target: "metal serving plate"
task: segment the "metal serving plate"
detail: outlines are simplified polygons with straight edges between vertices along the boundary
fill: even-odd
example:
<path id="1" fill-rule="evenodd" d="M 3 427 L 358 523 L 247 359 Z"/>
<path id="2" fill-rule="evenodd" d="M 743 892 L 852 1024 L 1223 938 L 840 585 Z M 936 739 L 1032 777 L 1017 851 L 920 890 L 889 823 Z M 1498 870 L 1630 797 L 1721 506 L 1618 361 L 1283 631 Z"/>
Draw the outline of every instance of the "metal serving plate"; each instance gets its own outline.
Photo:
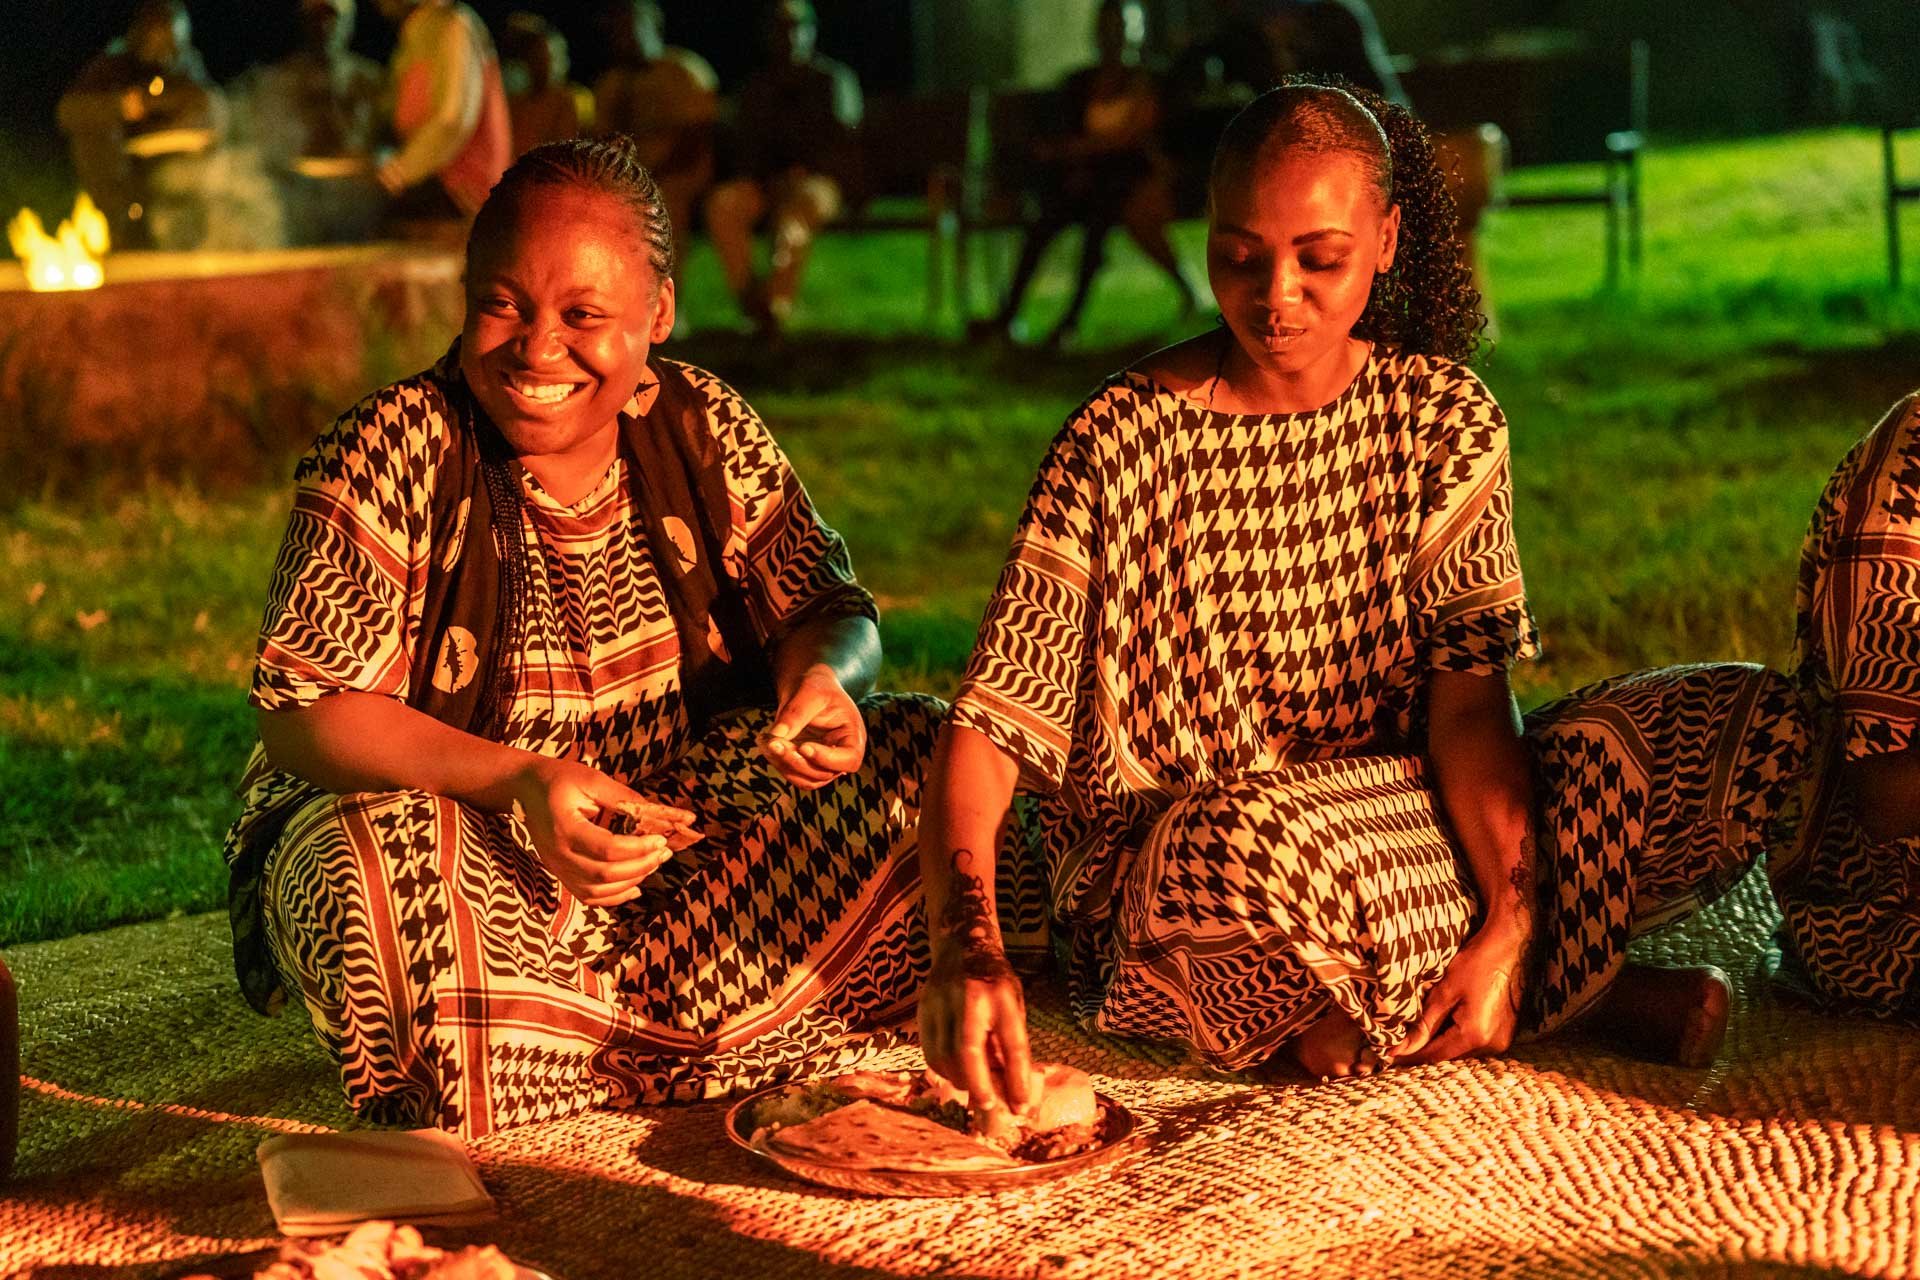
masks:
<path id="1" fill-rule="evenodd" d="M 210 147 L 214 140 L 213 130 L 206 128 L 179 127 L 157 129 L 131 135 L 125 139 L 124 149 L 134 157 L 147 158 L 201 151 Z"/>
<path id="2" fill-rule="evenodd" d="M 1102 1114 L 1103 1140 L 1092 1149 L 1059 1159 L 1026 1165 L 1017 1169 L 943 1172 L 865 1170 L 828 1162 L 808 1160 L 757 1148 L 751 1144 L 750 1112 L 758 1101 L 796 1085 L 792 1083 L 761 1089 L 740 1099 L 727 1111 L 725 1125 L 728 1138 L 739 1147 L 790 1176 L 822 1186 L 873 1196 L 955 1197 L 1022 1189 L 1114 1165 L 1146 1145 L 1137 1119 L 1126 1108 L 1104 1093 L 1094 1093 Z"/>

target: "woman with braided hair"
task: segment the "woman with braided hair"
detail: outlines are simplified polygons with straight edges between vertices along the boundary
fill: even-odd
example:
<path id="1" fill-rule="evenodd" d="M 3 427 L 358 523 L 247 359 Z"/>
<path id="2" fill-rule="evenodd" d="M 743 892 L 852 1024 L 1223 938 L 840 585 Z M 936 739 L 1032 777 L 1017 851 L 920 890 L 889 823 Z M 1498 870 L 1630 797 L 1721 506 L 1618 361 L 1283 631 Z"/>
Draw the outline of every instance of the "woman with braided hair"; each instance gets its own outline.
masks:
<path id="1" fill-rule="evenodd" d="M 933 698 L 868 695 L 880 654 L 874 603 L 753 409 L 713 375 L 654 353 L 673 328 L 673 237 L 657 186 L 626 137 L 538 146 L 512 165 L 479 210 L 467 247 L 465 329 L 434 368 L 374 393 L 322 435 L 297 469 L 295 502 L 270 589 L 252 689 L 262 739 L 244 778 L 245 810 L 228 835 L 236 964 L 246 997 L 264 1013 L 294 992 L 339 1063 L 348 1100 L 372 1120 L 440 1125 L 472 1136 L 597 1105 L 709 1096 L 825 1065 L 911 1029 L 914 997 L 928 965 L 913 841 L 920 779 L 943 709 Z M 1016 935 L 1037 931 L 1038 894 L 1009 881 L 1006 901 L 1029 903 Z"/>
<path id="2" fill-rule="evenodd" d="M 928 1061 L 983 1100 L 1025 1101 L 1023 997 L 995 932 L 996 850 L 1017 785 L 1044 795 L 1037 817 L 1075 1014 L 1095 1029 L 1184 1042 L 1215 1067 L 1239 1070 L 1283 1053 L 1321 1077 L 1493 1052 L 1583 1017 L 1642 1052 L 1693 1066 L 1711 1059 L 1725 1029 L 1730 992 L 1718 970 L 1656 971 L 1625 964 L 1628 939 L 1710 900 L 1747 870 L 1787 789 L 1801 744 L 1784 680 L 1755 666 L 1717 665 L 1642 672 L 1573 694 L 1520 722 L 1507 667 L 1537 650 L 1512 533 L 1506 425 L 1490 394 L 1466 367 L 1483 322 L 1428 137 L 1414 116 L 1341 82 L 1297 78 L 1256 99 L 1224 130 L 1210 174 L 1209 274 L 1224 324 L 1117 374 L 1072 415 L 1046 454 L 934 760 L 920 833 L 935 960 L 919 1014 Z"/>

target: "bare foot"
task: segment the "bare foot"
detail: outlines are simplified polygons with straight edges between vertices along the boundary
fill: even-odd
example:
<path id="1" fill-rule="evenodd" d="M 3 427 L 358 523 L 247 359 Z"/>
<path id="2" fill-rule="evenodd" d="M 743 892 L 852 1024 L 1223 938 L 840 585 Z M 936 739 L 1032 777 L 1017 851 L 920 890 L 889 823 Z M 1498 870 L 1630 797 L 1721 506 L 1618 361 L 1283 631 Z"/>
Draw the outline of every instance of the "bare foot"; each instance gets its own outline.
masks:
<path id="1" fill-rule="evenodd" d="M 1335 1006 L 1289 1042 L 1295 1060 L 1308 1074 L 1324 1079 L 1371 1075 L 1382 1066 L 1359 1026 Z"/>
<path id="2" fill-rule="evenodd" d="M 1674 968 L 1628 963 L 1583 1024 L 1637 1056 L 1694 1069 L 1712 1064 L 1726 1038 L 1731 1004 L 1731 988 L 1724 971 L 1712 966 Z"/>

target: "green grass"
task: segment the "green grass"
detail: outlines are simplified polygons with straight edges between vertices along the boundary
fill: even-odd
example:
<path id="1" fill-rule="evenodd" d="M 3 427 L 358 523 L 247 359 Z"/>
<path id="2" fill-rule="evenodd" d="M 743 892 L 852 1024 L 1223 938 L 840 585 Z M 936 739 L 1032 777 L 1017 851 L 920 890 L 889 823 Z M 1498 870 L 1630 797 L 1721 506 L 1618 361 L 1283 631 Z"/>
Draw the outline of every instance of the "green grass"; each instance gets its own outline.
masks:
<path id="1" fill-rule="evenodd" d="M 1795 557 L 1811 504 L 1833 463 L 1896 397 L 1920 381 L 1920 284 L 1896 300 L 1886 293 L 1875 136 L 1844 132 L 1658 150 L 1647 162 L 1647 268 L 1628 291 L 1604 297 L 1598 211 L 1495 211 L 1482 230 L 1502 336 L 1481 367 L 1512 423 L 1520 546 L 1549 653 L 1518 674 L 1529 702 L 1612 672 L 1687 658 L 1787 659 Z M 0 539 L 0 849 L 0 945 L 221 904 L 220 837 L 236 806 L 230 787 L 252 738 L 244 680 L 286 500 L 281 482 L 214 496 L 160 483 L 134 491 L 103 481 L 90 494 L 17 504 Z M 1109 370 L 1181 333 L 1174 293 L 1129 246 L 1118 244 L 1088 316 L 1088 349 L 1057 356 L 969 347 L 927 329 L 921 304 L 925 246 L 912 236 L 830 237 L 820 244 L 794 339 L 783 352 L 756 349 L 726 329 L 734 320 L 710 256 L 697 248 L 689 264 L 684 309 L 702 324 L 678 351 L 735 382 L 770 422 L 885 608 L 889 685 L 951 692 L 1040 452 L 1063 417 Z M 1058 245 L 1030 307 L 1038 329 L 1064 302 L 1073 243 Z M 1187 226 L 1180 239 L 1197 275 L 1199 228 Z"/>

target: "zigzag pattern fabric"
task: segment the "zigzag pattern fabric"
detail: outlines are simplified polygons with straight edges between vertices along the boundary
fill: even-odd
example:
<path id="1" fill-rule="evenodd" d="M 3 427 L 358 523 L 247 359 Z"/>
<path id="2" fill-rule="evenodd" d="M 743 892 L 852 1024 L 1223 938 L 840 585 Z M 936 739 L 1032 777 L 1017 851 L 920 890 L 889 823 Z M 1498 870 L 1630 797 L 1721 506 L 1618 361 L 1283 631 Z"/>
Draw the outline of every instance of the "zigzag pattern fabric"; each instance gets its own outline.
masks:
<path id="1" fill-rule="evenodd" d="M 841 1064 L 909 1037 L 929 961 L 915 836 L 921 771 L 930 757 L 944 709 L 935 698 L 884 695 L 865 701 L 871 746 L 863 770 L 813 794 L 769 783 L 754 742 L 771 718 L 762 710 L 729 717 L 641 785 L 647 793 L 698 812 L 706 839 L 649 879 L 639 900 L 614 909 L 581 906 L 539 864 L 518 821 L 421 792 L 315 796 L 289 823 L 265 884 L 268 937 L 278 966 L 300 993 L 318 1037 L 340 1063 L 346 1098 L 362 1115 L 381 1122 L 436 1125 L 472 1136 L 599 1107 L 709 1098 Z M 1043 903 L 1037 874 L 1003 850 L 1002 914 L 1030 950 Z"/>
<path id="2" fill-rule="evenodd" d="M 760 759 L 752 741 L 768 712 L 722 719 L 696 740 L 680 694 L 678 637 L 619 461 L 590 495 L 565 507 L 523 475 L 523 528 L 531 571 L 529 623 L 505 740 L 528 751 L 577 758 L 696 815 L 706 838 L 650 879 L 640 900 L 612 911 L 582 906 L 540 865 L 520 822 L 419 792 L 336 796 L 272 768 L 258 748 L 243 783 L 248 805 L 229 837 L 229 859 L 252 823 L 282 823 L 255 897 L 262 911 L 235 926 L 263 928 L 279 977 L 304 1000 L 318 1036 L 339 1060 L 348 1097 L 368 1117 L 479 1133 L 605 1104 L 706 1096 L 755 1085 L 896 1038 L 910 1019 L 927 960 L 914 838 L 920 781 L 944 707 L 932 698 L 868 699 L 869 754 L 861 771 L 811 795 L 792 789 Z M 424 380 L 457 376 L 445 366 L 376 394 L 342 419 L 299 467 L 296 503 L 271 590 L 251 700 L 266 709 L 300 706 L 343 689 L 403 698 L 421 625 L 426 564 L 451 548 L 430 545 L 429 496 L 448 423 L 430 410 Z M 814 599 L 858 589 L 842 540 L 818 518 L 784 456 L 751 409 L 715 378 L 690 368 L 727 459 L 734 520 L 725 553 L 764 643 Z M 1011 937 L 1028 951 L 1045 945 L 1038 869 L 1009 853 L 1002 892 Z"/>
<path id="3" fill-rule="evenodd" d="M 1806 703 L 1816 743 L 1799 822 L 1781 841 L 1768 863 L 1783 920 L 1777 941 L 1784 956 L 1783 977 L 1823 1002 L 1885 1017 L 1920 1021 L 1920 837 L 1877 841 L 1860 827 L 1854 796 L 1842 777 L 1844 764 L 1913 750 L 1920 721 L 1920 394 L 1897 403 L 1839 464 L 1818 501 L 1802 551 L 1796 594 L 1796 649 L 1794 679 Z"/>
<path id="4" fill-rule="evenodd" d="M 1256 1064 L 1336 1004 L 1381 1048 L 1399 1040 L 1476 919 L 1479 903 L 1420 756 L 1429 672 L 1496 673 L 1537 649 L 1512 535 L 1506 428 L 1498 406 L 1464 366 L 1378 348 L 1341 398 L 1312 414 L 1253 416 L 1216 413 L 1134 371 L 1115 377 L 1071 417 L 1046 454 L 951 716 L 1020 761 L 1023 785 L 1045 796 L 1036 814 L 1056 916 L 1066 927 L 1075 1014 L 1100 1030 L 1182 1041 L 1222 1069 Z M 1611 682 L 1544 709 L 1528 727 L 1541 770 L 1541 946 L 1523 1025 L 1536 1035 L 1578 1016 L 1616 974 L 1631 936 L 1715 896 L 1757 857 L 1805 749 L 1784 680 L 1755 667 L 1679 668 Z"/>

